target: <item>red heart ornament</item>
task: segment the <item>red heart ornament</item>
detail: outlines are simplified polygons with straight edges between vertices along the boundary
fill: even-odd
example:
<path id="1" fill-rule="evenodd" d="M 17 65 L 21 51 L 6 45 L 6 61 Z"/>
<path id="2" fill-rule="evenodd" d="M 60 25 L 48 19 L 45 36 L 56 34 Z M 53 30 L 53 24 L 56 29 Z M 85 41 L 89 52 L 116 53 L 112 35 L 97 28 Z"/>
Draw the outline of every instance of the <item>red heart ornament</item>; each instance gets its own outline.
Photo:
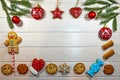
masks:
<path id="1" fill-rule="evenodd" d="M 38 72 L 42 70 L 45 65 L 45 61 L 43 59 L 39 59 L 35 58 L 35 60 L 34 58 L 32 62 L 32 66 L 37 72 L 38 70 Z"/>
<path id="2" fill-rule="evenodd" d="M 79 7 L 74 7 L 70 9 L 70 13 L 74 18 L 78 18 L 81 14 L 82 13 L 82 9 Z"/>

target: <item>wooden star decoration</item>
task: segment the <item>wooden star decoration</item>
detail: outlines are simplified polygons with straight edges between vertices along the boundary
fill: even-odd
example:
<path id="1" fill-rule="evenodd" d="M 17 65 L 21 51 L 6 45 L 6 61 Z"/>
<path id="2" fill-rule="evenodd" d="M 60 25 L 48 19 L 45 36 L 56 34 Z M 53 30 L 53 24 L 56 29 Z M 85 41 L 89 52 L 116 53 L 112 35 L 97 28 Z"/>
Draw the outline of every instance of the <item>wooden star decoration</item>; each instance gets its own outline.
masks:
<path id="1" fill-rule="evenodd" d="M 60 7 L 55 7 L 57 8 L 53 11 L 51 11 L 53 15 L 53 19 L 57 18 L 62 19 L 61 15 L 65 12 L 63 11 L 62 11 L 58 8 Z"/>

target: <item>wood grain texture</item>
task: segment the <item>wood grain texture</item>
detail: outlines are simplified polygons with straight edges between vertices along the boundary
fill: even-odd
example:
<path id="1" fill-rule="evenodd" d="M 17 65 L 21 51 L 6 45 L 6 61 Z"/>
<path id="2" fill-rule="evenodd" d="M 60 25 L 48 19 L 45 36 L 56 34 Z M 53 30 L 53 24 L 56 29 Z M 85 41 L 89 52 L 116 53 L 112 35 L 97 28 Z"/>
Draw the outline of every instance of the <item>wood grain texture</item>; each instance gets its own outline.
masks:
<path id="1" fill-rule="evenodd" d="M 32 16 L 25 16 L 21 17 L 22 22 L 23 20 L 23 25 L 24 26 L 20 27 L 15 26 L 14 31 L 16 31 L 17 32 L 19 36 L 21 36 L 23 40 L 22 41 L 19 48 L 19 54 L 15 54 L 16 66 L 15 68 L 17 68 L 18 64 L 23 63 L 27 64 L 30 68 L 31 64 L 31 63 L 34 58 L 42 58 L 46 61 L 46 65 L 50 63 L 54 63 L 58 66 L 60 65 L 58 64 L 66 63 L 71 66 L 71 70 L 69 74 L 65 75 L 63 75 L 59 72 L 56 74 L 52 76 L 46 73 L 45 69 L 38 75 L 40 76 L 33 76 L 30 71 L 25 75 L 20 75 L 16 70 L 15 74 L 8 76 L 3 75 L 0 70 L 0 80 L 120 80 L 120 29 L 120 25 L 119 20 L 120 22 L 120 16 L 118 16 L 118 31 L 114 32 L 111 38 L 114 42 L 114 46 L 112 47 L 115 51 L 115 55 L 114 55 L 109 59 L 105 61 L 104 60 L 105 64 L 111 64 L 115 67 L 115 71 L 112 75 L 108 76 L 103 73 L 103 66 L 99 72 L 92 78 L 88 77 L 86 73 L 92 63 L 98 58 L 102 59 L 103 55 L 108 49 L 104 51 L 102 50 L 101 45 L 107 41 L 103 41 L 98 38 L 98 32 L 101 27 L 103 27 L 103 25 L 99 25 L 100 20 L 90 20 L 86 19 L 86 14 L 89 12 L 84 11 L 84 9 L 81 15 L 78 19 L 73 19 L 69 13 L 69 9 L 75 5 L 76 1 L 77 0 L 59 0 L 62 1 L 60 8 L 62 10 L 64 10 L 63 18 L 62 20 L 56 19 L 52 19 L 52 15 L 50 11 L 55 9 L 56 5 L 56 0 L 44 0 L 41 4 L 40 0 L 39 2 L 41 5 L 46 11 L 46 16 L 43 20 L 39 20 L 37 21 L 30 17 Z M 1 7 L 0 8 L 0 69 L 3 64 L 10 63 L 11 65 L 11 56 L 7 51 L 7 47 L 5 47 L 4 42 L 7 38 L 7 33 L 12 30 L 7 25 L 5 14 Z M 83 74 L 79 75 L 75 74 L 73 70 L 74 65 L 79 62 L 80 62 L 84 63 L 86 67 L 86 71 Z M 80 4 L 79 5 L 82 9 L 84 8 L 83 3 L 86 0 L 80 0 Z M 112 30 L 112 21 L 107 24 Z M 30 0 L 33 4 L 34 7 L 37 2 L 33 2 L 33 0 Z"/>

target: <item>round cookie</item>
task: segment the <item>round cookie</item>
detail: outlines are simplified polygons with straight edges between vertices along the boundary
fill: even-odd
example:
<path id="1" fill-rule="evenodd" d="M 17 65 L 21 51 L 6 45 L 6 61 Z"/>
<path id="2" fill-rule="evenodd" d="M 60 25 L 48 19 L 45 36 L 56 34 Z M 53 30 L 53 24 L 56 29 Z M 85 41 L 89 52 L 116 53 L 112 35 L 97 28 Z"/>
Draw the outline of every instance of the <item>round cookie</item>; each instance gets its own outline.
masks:
<path id="1" fill-rule="evenodd" d="M 114 71 L 114 67 L 112 65 L 108 64 L 104 66 L 104 68 L 103 72 L 108 75 L 111 75 Z"/>
<path id="2" fill-rule="evenodd" d="M 58 68 L 56 64 L 51 63 L 46 66 L 46 71 L 47 73 L 52 75 L 56 73 L 58 70 Z"/>
<path id="3" fill-rule="evenodd" d="M 74 72 L 78 74 L 82 74 L 85 70 L 85 65 L 82 63 L 77 63 L 74 67 Z"/>
<path id="4" fill-rule="evenodd" d="M 13 70 L 12 72 L 12 66 L 9 64 L 4 64 L 1 68 L 2 73 L 5 75 L 7 75 L 12 74 Z"/>
<path id="5" fill-rule="evenodd" d="M 17 68 L 18 73 L 21 74 L 26 74 L 28 70 L 28 66 L 25 64 L 19 64 Z"/>

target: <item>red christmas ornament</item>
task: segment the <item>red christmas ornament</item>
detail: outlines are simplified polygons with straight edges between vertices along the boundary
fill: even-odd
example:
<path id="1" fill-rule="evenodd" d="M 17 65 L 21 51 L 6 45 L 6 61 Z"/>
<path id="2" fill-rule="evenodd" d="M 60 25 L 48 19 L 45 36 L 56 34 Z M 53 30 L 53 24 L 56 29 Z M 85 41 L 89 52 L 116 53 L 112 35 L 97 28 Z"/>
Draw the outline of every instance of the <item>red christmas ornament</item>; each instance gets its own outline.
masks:
<path id="1" fill-rule="evenodd" d="M 58 8 L 60 7 L 55 7 L 57 8 L 53 11 L 51 11 L 53 15 L 53 19 L 57 18 L 61 19 L 61 15 L 65 12 L 63 11 L 62 11 Z"/>
<path id="2" fill-rule="evenodd" d="M 82 9 L 79 7 L 74 7 L 70 9 L 70 13 L 74 18 L 78 18 L 81 14 L 82 13 Z"/>
<path id="3" fill-rule="evenodd" d="M 112 34 L 112 30 L 105 25 L 104 27 L 100 29 L 98 34 L 99 38 L 103 40 L 107 40 L 111 38 Z"/>
<path id="4" fill-rule="evenodd" d="M 45 15 L 45 11 L 41 6 L 40 8 L 39 3 L 37 6 L 32 9 L 31 14 L 34 19 L 38 20 L 42 19 Z"/>
<path id="5" fill-rule="evenodd" d="M 91 10 L 88 14 L 88 16 L 91 20 L 92 19 L 96 17 L 96 12 L 92 11 Z"/>
<path id="6" fill-rule="evenodd" d="M 19 24 L 21 21 L 19 17 L 17 16 L 13 16 L 12 18 L 12 22 L 16 24 Z"/>

